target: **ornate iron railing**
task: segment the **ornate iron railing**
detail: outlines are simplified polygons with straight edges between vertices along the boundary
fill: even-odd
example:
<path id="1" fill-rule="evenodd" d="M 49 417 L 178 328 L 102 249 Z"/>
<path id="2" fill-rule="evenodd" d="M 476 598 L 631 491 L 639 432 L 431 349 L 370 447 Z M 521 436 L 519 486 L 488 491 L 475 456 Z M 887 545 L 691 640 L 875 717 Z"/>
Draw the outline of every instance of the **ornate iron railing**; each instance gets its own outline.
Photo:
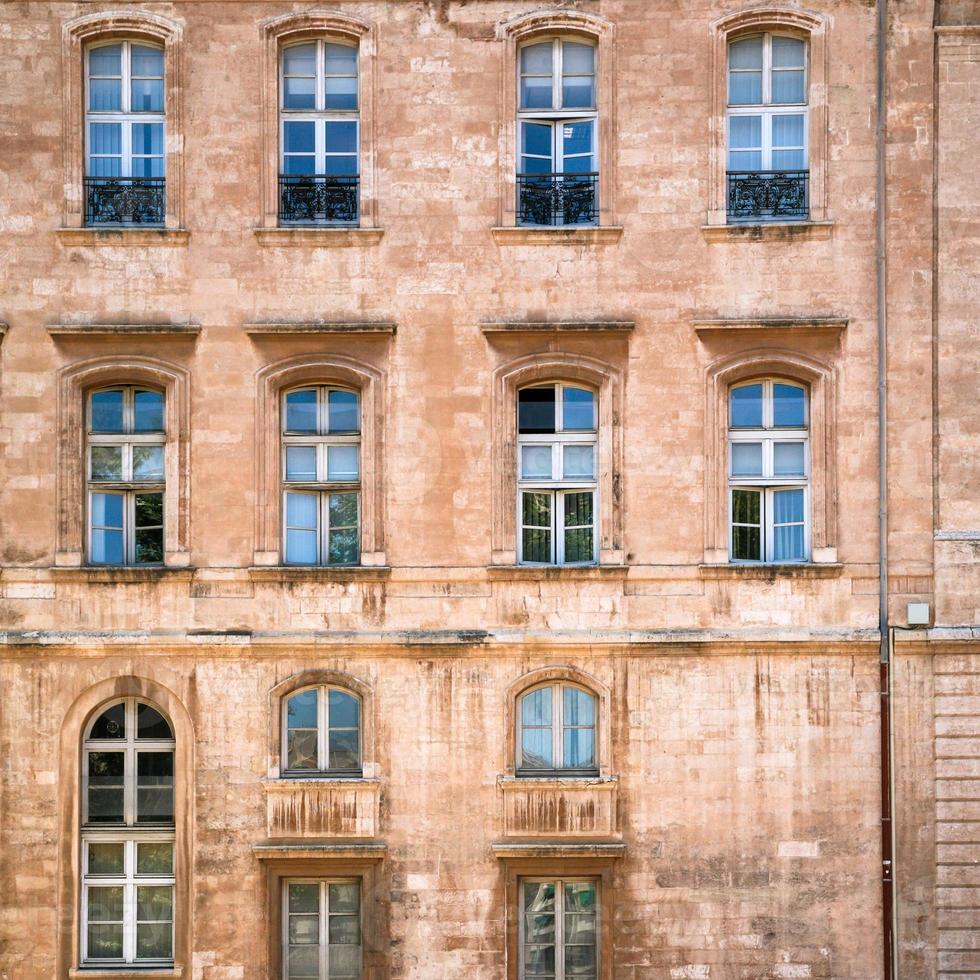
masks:
<path id="1" fill-rule="evenodd" d="M 599 216 L 598 201 L 598 173 L 585 173 L 517 174 L 517 224 L 522 225 L 567 225 L 596 224 Z"/>
<path id="2" fill-rule="evenodd" d="M 279 221 L 286 223 L 315 224 L 355 224 L 359 219 L 359 175 L 341 176 L 317 175 L 279 175 Z"/>
<path id="3" fill-rule="evenodd" d="M 806 220 L 809 216 L 809 171 L 727 171 L 727 215 L 730 222 L 743 222 L 785 220 Z"/>
<path id="4" fill-rule="evenodd" d="M 165 178 L 131 177 L 84 177 L 85 199 L 85 225 L 121 225 L 162 226 L 165 221 Z"/>

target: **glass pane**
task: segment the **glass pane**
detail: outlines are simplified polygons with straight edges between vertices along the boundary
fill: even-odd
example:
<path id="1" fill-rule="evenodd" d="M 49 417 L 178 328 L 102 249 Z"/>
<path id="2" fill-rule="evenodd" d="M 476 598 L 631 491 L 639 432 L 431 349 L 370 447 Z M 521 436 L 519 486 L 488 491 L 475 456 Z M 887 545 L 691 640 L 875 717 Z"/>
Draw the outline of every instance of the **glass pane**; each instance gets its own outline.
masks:
<path id="1" fill-rule="evenodd" d="M 591 390 L 572 387 L 564 387 L 562 394 L 562 428 L 566 431 L 589 431 L 595 429 L 595 395 Z"/>
<path id="2" fill-rule="evenodd" d="M 761 151 L 730 151 L 728 159 L 728 169 L 737 172 L 753 172 L 762 170 L 762 158 Z"/>
<path id="3" fill-rule="evenodd" d="M 142 390 L 134 392 L 134 432 L 164 432 L 164 397 L 160 392 Z"/>
<path id="4" fill-rule="evenodd" d="M 106 887 L 92 887 L 88 889 L 88 922 L 113 922 L 123 919 L 123 896 L 124 890 L 122 886 L 108 886 Z"/>
<path id="5" fill-rule="evenodd" d="M 125 703 L 118 703 L 105 710 L 93 724 L 89 737 L 90 739 L 125 738 Z"/>
<path id="6" fill-rule="evenodd" d="M 124 815 L 123 785 L 124 781 L 124 754 L 120 752 L 90 752 L 88 758 L 88 822 L 93 823 L 122 823 Z"/>
<path id="7" fill-rule="evenodd" d="M 568 768 L 595 768 L 594 740 L 594 731 L 590 728 L 565 728 L 563 732 L 563 767 Z"/>
<path id="8" fill-rule="evenodd" d="M 286 535 L 286 562 L 294 564 L 316 564 L 317 558 L 317 540 L 315 531 L 288 529 Z"/>
<path id="9" fill-rule="evenodd" d="M 132 177 L 160 177 L 164 176 L 164 163 L 162 157 L 134 157 L 132 161 Z"/>
<path id="10" fill-rule="evenodd" d="M 152 527 L 162 525 L 163 521 L 163 493 L 137 493 L 135 497 L 135 524 L 136 528 Z"/>
<path id="11" fill-rule="evenodd" d="M 123 534 L 121 530 L 115 530 L 93 529 L 92 534 L 91 559 L 94 564 L 122 564 L 124 559 Z"/>
<path id="12" fill-rule="evenodd" d="M 736 69 L 761 69 L 763 65 L 763 35 L 754 35 L 731 42 L 729 46 L 729 67 Z"/>
<path id="13" fill-rule="evenodd" d="M 556 930 L 555 914 L 530 913 L 525 915 L 525 941 L 529 944 L 554 943 Z"/>
<path id="14" fill-rule="evenodd" d="M 555 887 L 553 882 L 524 882 L 524 908 L 526 913 L 539 912 L 555 912 Z"/>
<path id="15" fill-rule="evenodd" d="M 137 844 L 136 873 L 146 875 L 169 875 L 173 873 L 173 844 L 169 842 L 146 842 Z"/>
<path id="16" fill-rule="evenodd" d="M 802 476 L 805 472 L 804 442 L 793 442 L 791 443 L 774 443 L 774 475 L 779 476 Z"/>
<path id="17" fill-rule="evenodd" d="M 164 72 L 164 57 L 163 50 L 159 48 L 133 44 L 131 48 L 131 74 L 136 77 L 162 77 Z"/>
<path id="18" fill-rule="evenodd" d="M 286 47 L 283 52 L 283 66 L 284 74 L 314 77 L 316 73 L 316 42 Z"/>
<path id="19" fill-rule="evenodd" d="M 776 115 L 772 117 L 772 139 L 773 147 L 801 147 L 804 142 L 804 115 L 793 115 Z"/>
<path id="20" fill-rule="evenodd" d="M 552 707 L 553 689 L 549 686 L 530 692 L 522 698 L 521 718 L 524 725 L 536 726 L 541 725 L 547 726 L 552 724 Z"/>
<path id="21" fill-rule="evenodd" d="M 796 525 L 778 526 L 774 528 L 774 543 L 773 560 L 778 561 L 801 561 L 805 559 L 804 542 L 804 525 Z"/>
<path id="22" fill-rule="evenodd" d="M 311 121 L 307 122 L 288 121 L 284 125 L 284 153 L 313 153 L 315 149 L 315 123 Z M 294 392 L 287 395 L 287 403 L 295 395 L 307 394 L 307 392 Z M 316 393 L 313 389 L 314 403 Z"/>
<path id="23" fill-rule="evenodd" d="M 784 170 L 797 171 L 806 169 L 805 151 L 801 149 L 783 150 L 774 150 L 772 152 L 772 168 L 775 170 Z"/>
<path id="24" fill-rule="evenodd" d="M 317 503 L 318 499 L 315 494 L 307 494 L 287 493 L 286 498 L 287 505 L 286 522 L 288 527 L 294 528 L 317 529 Z"/>
<path id="25" fill-rule="evenodd" d="M 566 914 L 564 920 L 565 940 L 568 945 L 594 945 L 596 941 L 596 916 L 592 914 Z"/>
<path id="26" fill-rule="evenodd" d="M 90 451 L 91 461 L 90 473 L 92 480 L 122 480 L 122 448 L 117 446 L 92 446 Z"/>
<path id="27" fill-rule="evenodd" d="M 136 943 L 136 954 L 138 959 L 169 959 L 173 956 L 172 945 L 173 927 L 171 922 L 148 922 L 137 924 Z"/>
<path id="28" fill-rule="evenodd" d="M 315 446 L 286 446 L 286 479 L 290 481 L 315 481 L 317 476 L 316 467 L 317 452 Z"/>
<path id="29" fill-rule="evenodd" d="M 774 425 L 778 427 L 788 427 L 803 428 L 805 424 L 805 391 L 799 387 L 775 382 L 773 386 Z"/>
<path id="30" fill-rule="evenodd" d="M 161 886 L 153 885 L 151 886 L 138 886 L 136 890 L 137 894 L 137 920 L 154 922 L 167 921 L 172 918 L 172 886 L 166 885 Z"/>
<path id="31" fill-rule="evenodd" d="M 357 153 L 357 124 L 352 121 L 342 121 L 325 123 L 326 135 L 326 152 L 331 153 Z M 335 392 L 339 395 L 343 395 L 356 401 L 356 396 L 349 392 Z M 336 393 L 330 392 L 330 396 Z"/>
<path id="32" fill-rule="evenodd" d="M 521 173 L 526 175 L 551 174 L 554 165 L 551 157 L 543 158 L 539 158 L 522 156 L 521 161 Z M 535 186 L 542 188 L 551 187 L 550 183 L 547 182 L 543 183 L 536 183 Z"/>
<path id="33" fill-rule="evenodd" d="M 549 125 L 525 122 L 522 125 L 522 153 L 534 156 L 546 157 L 550 162 L 552 151 L 552 141 L 553 127 Z"/>
<path id="34" fill-rule="evenodd" d="M 541 978 L 541 980 L 551 980 L 556 976 L 555 969 L 556 955 L 554 946 L 535 946 L 525 945 L 524 950 L 524 977 L 529 978 Z"/>
<path id="35" fill-rule="evenodd" d="M 319 968 L 319 946 L 299 945 L 289 948 L 288 959 L 288 973 L 290 980 L 316 980 L 320 977 Z"/>
<path id="36" fill-rule="evenodd" d="M 596 948 L 592 945 L 572 945 L 565 943 L 565 970 L 568 980 L 575 977 L 588 978 L 594 977 L 596 973 Z"/>
<path id="37" fill-rule="evenodd" d="M 319 912 L 319 885 L 315 883 L 289 883 L 288 888 L 288 909 L 289 913 Z"/>
<path id="38" fill-rule="evenodd" d="M 305 944 L 317 944 L 319 940 L 319 917 L 316 913 L 308 915 L 289 915 L 289 943 L 298 945 Z"/>
<path id="39" fill-rule="evenodd" d="M 132 153 L 139 155 L 160 155 L 163 151 L 163 126 L 158 123 L 133 123 L 131 129 Z"/>
<path id="40" fill-rule="evenodd" d="M 565 157 L 562 167 L 562 172 L 566 175 L 573 174 L 590 173 L 594 171 L 594 161 L 591 153 L 583 156 Z M 584 193 L 588 190 L 590 186 L 588 182 L 579 182 L 573 185 L 568 185 Z M 569 208 L 575 206 L 570 204 Z"/>
<path id="41" fill-rule="evenodd" d="M 141 702 L 137 706 L 137 739 L 172 739 L 173 735 L 169 724 L 155 708 Z"/>
<path id="42" fill-rule="evenodd" d="M 121 79 L 102 79 L 92 78 L 89 82 L 89 106 L 91 111 L 119 111 L 121 107 Z"/>
<path id="43" fill-rule="evenodd" d="M 784 36 L 774 35 L 772 39 L 772 63 L 774 68 L 803 68 L 805 56 L 805 42 L 799 39 Z"/>
<path id="44" fill-rule="evenodd" d="M 123 392 L 118 390 L 94 392 L 91 397 L 91 431 L 95 433 L 119 433 L 123 431 L 124 424 L 123 417 Z"/>
<path id="45" fill-rule="evenodd" d="M 551 563 L 551 531 L 547 529 L 522 528 L 522 560 L 526 562 Z"/>
<path id="46" fill-rule="evenodd" d="M 804 518 L 804 492 L 801 488 L 792 490 L 776 491 L 774 495 L 774 524 L 780 524 L 791 522 L 802 522 Z"/>
<path id="47" fill-rule="evenodd" d="M 133 480 L 162 480 L 164 476 L 164 446 L 138 446 L 133 447 Z"/>
<path id="48" fill-rule="evenodd" d="M 595 720 L 595 700 L 594 696 L 585 691 L 576 688 L 566 687 L 563 690 L 563 721 L 565 725 L 593 725 Z"/>
<path id="49" fill-rule="evenodd" d="M 358 161 L 356 155 L 328 155 L 325 159 L 325 173 L 330 176 L 352 176 L 357 174 L 358 170 Z"/>
<path id="50" fill-rule="evenodd" d="M 772 73 L 772 104 L 802 104 L 806 101 L 804 89 L 804 70 L 781 70 Z"/>
<path id="51" fill-rule="evenodd" d="M 530 76 L 521 78 L 521 109 L 552 109 L 553 85 L 551 76 Z"/>
<path id="52" fill-rule="evenodd" d="M 357 94 L 358 83 L 356 78 L 327 78 L 325 84 L 325 102 L 327 110 L 353 110 L 357 108 L 358 99 Z M 342 125 L 355 128 L 355 123 L 343 123 Z"/>
<path id="53" fill-rule="evenodd" d="M 762 408 L 763 386 L 759 384 L 752 384 L 732 389 L 730 397 L 730 426 L 734 428 L 762 428 Z"/>
<path id="54" fill-rule="evenodd" d="M 521 389 L 518 395 L 518 428 L 520 433 L 550 433 L 555 431 L 555 386 L 543 386 Z"/>
<path id="55" fill-rule="evenodd" d="M 762 146 L 762 137 L 761 130 L 762 120 L 760 116 L 731 116 L 729 129 L 730 139 L 729 145 L 731 149 L 753 149 Z"/>
<path id="56" fill-rule="evenodd" d="M 356 912 L 359 908 L 359 886 L 355 883 L 342 883 L 329 883 L 328 888 L 328 894 L 329 908 L 331 912 Z"/>
<path id="57" fill-rule="evenodd" d="M 89 53 L 89 65 L 90 75 L 95 76 L 105 75 L 112 76 L 121 76 L 121 45 L 115 44 L 92 48 Z"/>
<path id="58" fill-rule="evenodd" d="M 563 456 L 563 478 L 568 479 L 594 479 L 594 450 L 592 446 L 580 446 L 570 445 L 564 447 Z"/>
<path id="59" fill-rule="evenodd" d="M 310 689 L 297 693 L 288 699 L 286 712 L 287 728 L 300 728 L 315 729 L 317 725 L 317 715 L 318 693 L 316 689 Z"/>
<path id="60" fill-rule="evenodd" d="M 572 74 L 594 74 L 594 62 L 595 48 L 590 45 L 567 41 L 562 44 L 563 56 L 563 71 L 565 75 Z"/>
<path id="61" fill-rule="evenodd" d="M 533 527 L 543 527 L 550 528 L 551 522 L 552 495 L 548 493 L 526 492 L 522 494 L 523 500 L 523 513 L 522 524 Z"/>
<path id="62" fill-rule="evenodd" d="M 342 691 L 331 689 L 328 696 L 328 714 L 330 728 L 356 728 L 359 724 L 359 703 L 358 699 Z"/>
<path id="63" fill-rule="evenodd" d="M 347 481 L 357 481 L 359 473 L 358 446 L 328 446 L 328 480 Z"/>
<path id="64" fill-rule="evenodd" d="M 292 769 L 301 769 L 314 770 L 318 768 L 317 751 L 317 731 L 289 730 L 287 738 L 287 768 Z"/>
<path id="65" fill-rule="evenodd" d="M 173 752 L 138 752 L 137 757 L 137 822 L 168 822 L 173 820 Z"/>
<path id="66" fill-rule="evenodd" d="M 593 127 L 591 122 L 578 122 L 576 123 L 566 123 L 562 125 L 562 144 L 564 156 L 586 154 L 592 154 L 592 135 Z"/>
<path id="67" fill-rule="evenodd" d="M 162 113 L 164 108 L 164 92 L 162 79 L 140 79 L 132 78 L 131 83 L 131 106 L 133 112 L 153 112 Z"/>
<path id="68" fill-rule="evenodd" d="M 522 74 L 543 74 L 548 75 L 552 74 L 552 66 L 553 46 L 551 42 L 546 42 L 522 47 L 520 61 Z"/>
<path id="69" fill-rule="evenodd" d="M 94 177 L 117 177 L 121 175 L 121 157 L 104 157 L 90 159 L 87 175 Z"/>
<path id="70" fill-rule="evenodd" d="M 337 915 L 331 914 L 329 920 L 329 940 L 330 944 L 356 945 L 359 941 L 359 916 L 355 915 Z"/>
<path id="71" fill-rule="evenodd" d="M 734 106 L 741 105 L 762 105 L 762 71 L 740 71 L 729 73 L 729 104 Z"/>
<path id="72" fill-rule="evenodd" d="M 591 491 L 584 492 L 568 493 L 564 495 L 564 524 L 566 528 L 570 527 L 591 526 L 593 518 L 593 495 Z"/>
<path id="73" fill-rule="evenodd" d="M 340 945 L 331 945 L 328 952 L 329 968 L 329 974 L 330 980 L 353 980 L 360 977 L 361 949 L 358 944 L 344 944 Z"/>
<path id="74" fill-rule="evenodd" d="M 589 528 L 578 528 L 565 531 L 564 546 L 564 559 L 566 563 L 573 563 L 590 562 L 594 560 L 593 537 L 593 530 Z"/>
<path id="75" fill-rule="evenodd" d="M 732 556 L 733 560 L 761 561 L 761 536 L 759 527 L 735 526 L 732 530 Z"/>
<path id="76" fill-rule="evenodd" d="M 552 479 L 552 458 L 553 454 L 551 445 L 533 445 L 521 447 L 521 476 L 525 479 Z"/>
<path id="77" fill-rule="evenodd" d="M 283 160 L 283 172 L 287 175 L 313 175 L 316 171 L 316 167 L 315 156 L 311 155 L 294 155 L 286 156 Z"/>
<path id="78" fill-rule="evenodd" d="M 736 477 L 741 476 L 750 477 L 763 475 L 763 448 L 762 443 L 753 443 L 731 442 L 731 475 Z"/>
<path id="79" fill-rule="evenodd" d="M 163 532 L 161 528 L 146 530 L 137 530 L 135 534 L 135 563 L 140 564 L 154 564 L 163 562 L 164 557 L 163 544 Z"/>
<path id="80" fill-rule="evenodd" d="M 569 77 L 565 76 L 562 83 L 562 100 L 563 108 L 569 109 L 578 108 L 591 108 L 595 105 L 594 86 L 594 78 L 590 76 L 581 76 Z"/>
<path id="81" fill-rule="evenodd" d="M 522 768 L 535 769 L 553 769 L 553 757 L 552 734 L 551 729 L 544 729 L 536 728 L 532 729 L 524 728 L 522 734 Z"/>
<path id="82" fill-rule="evenodd" d="M 357 63 L 358 51 L 354 46 L 331 43 L 326 43 L 325 48 L 325 71 L 327 75 L 357 75 Z"/>
<path id="83" fill-rule="evenodd" d="M 317 393 L 315 389 L 305 389 L 288 393 L 286 397 L 286 421 L 285 430 L 289 432 L 308 433 L 317 433 Z"/>
<path id="84" fill-rule="evenodd" d="M 87 949 L 88 957 L 94 959 L 120 959 L 123 955 L 123 927 L 120 923 L 115 925 L 89 925 L 87 932 Z"/>
<path id="85" fill-rule="evenodd" d="M 358 495 L 354 493 L 330 494 L 329 513 L 329 524 L 332 529 L 343 528 L 356 528 L 358 521 Z"/>
<path id="86" fill-rule="evenodd" d="M 328 737 L 329 749 L 328 767 L 332 770 L 355 770 L 359 768 L 359 740 L 357 731 L 337 730 L 331 730 Z"/>
<path id="87" fill-rule="evenodd" d="M 329 433 L 355 433 L 359 431 L 359 396 L 354 392 L 339 390 L 330 390 L 328 394 L 328 405 Z"/>
<path id="88" fill-rule="evenodd" d="M 732 521 L 741 524 L 759 524 L 761 511 L 761 495 L 760 491 L 735 489 L 732 492 Z"/>
<path id="89" fill-rule="evenodd" d="M 596 891 L 594 882 L 566 882 L 564 888 L 564 896 L 565 900 L 564 909 L 566 913 L 576 912 L 583 913 L 594 913 L 596 909 Z"/>
<path id="90" fill-rule="evenodd" d="M 88 844 L 88 864 L 87 873 L 91 875 L 119 875 L 124 874 L 124 865 L 125 851 L 123 842 L 99 843 L 92 843 Z"/>

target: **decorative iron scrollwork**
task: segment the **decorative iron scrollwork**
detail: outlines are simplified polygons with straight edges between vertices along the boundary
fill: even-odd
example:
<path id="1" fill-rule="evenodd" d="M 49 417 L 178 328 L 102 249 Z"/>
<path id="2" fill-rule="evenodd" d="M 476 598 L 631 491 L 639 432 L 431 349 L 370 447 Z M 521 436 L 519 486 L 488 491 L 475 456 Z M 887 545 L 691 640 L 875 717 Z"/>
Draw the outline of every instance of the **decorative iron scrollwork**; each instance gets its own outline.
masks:
<path id="1" fill-rule="evenodd" d="M 353 224 L 358 221 L 359 207 L 359 176 L 295 175 L 279 175 L 279 219 L 285 223 L 318 224 Z"/>
<path id="2" fill-rule="evenodd" d="M 85 220 L 87 225 L 118 225 L 163 226 L 165 219 L 165 178 L 85 177 L 84 181 L 86 205 Z"/>
<path id="3" fill-rule="evenodd" d="M 760 171 L 744 172 L 728 171 L 728 192 L 727 211 L 729 222 L 780 220 L 805 220 L 809 215 L 808 187 L 809 171 Z"/>
<path id="4" fill-rule="evenodd" d="M 581 173 L 517 174 L 517 223 L 521 225 L 595 225 L 598 219 L 598 173 Z"/>

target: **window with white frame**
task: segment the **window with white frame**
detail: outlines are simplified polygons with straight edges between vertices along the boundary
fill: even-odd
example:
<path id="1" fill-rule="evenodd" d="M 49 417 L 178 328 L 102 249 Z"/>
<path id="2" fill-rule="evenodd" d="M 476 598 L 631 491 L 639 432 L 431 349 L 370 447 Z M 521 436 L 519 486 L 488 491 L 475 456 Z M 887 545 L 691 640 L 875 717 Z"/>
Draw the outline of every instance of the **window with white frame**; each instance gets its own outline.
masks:
<path id="1" fill-rule="evenodd" d="M 358 47 L 354 44 L 321 39 L 285 46 L 282 51 L 280 88 L 281 94 L 280 125 L 281 166 L 280 175 L 280 220 L 289 223 L 356 223 L 359 211 L 359 136 Z"/>
<path id="2" fill-rule="evenodd" d="M 536 687 L 522 694 L 518 700 L 517 774 L 540 775 L 548 773 L 575 774 L 593 774 L 598 772 L 596 733 L 598 703 L 595 695 L 582 687 L 564 682 L 555 682 Z"/>
<path id="3" fill-rule="evenodd" d="M 282 931 L 283 964 L 282 975 L 287 980 L 358 980 L 362 975 L 361 887 L 359 879 L 338 879 L 326 880 L 310 879 L 288 879 L 283 882 Z"/>
<path id="4" fill-rule="evenodd" d="M 558 37 L 526 43 L 519 49 L 518 64 L 518 222 L 522 224 L 563 225 L 572 224 L 594 224 L 598 217 L 598 171 L 596 79 L 596 49 L 594 44 L 580 39 Z"/>
<path id="5" fill-rule="evenodd" d="M 318 385 L 289 391 L 283 394 L 282 415 L 283 532 L 284 559 L 286 564 L 313 565 L 349 565 L 358 563 L 360 552 L 360 401 L 358 392 L 332 386 Z"/>
<path id="6" fill-rule="evenodd" d="M 598 883 L 595 879 L 528 878 L 520 878 L 520 980 L 543 978 L 550 980 L 597 980 L 599 973 L 599 906 Z"/>
<path id="7" fill-rule="evenodd" d="M 166 966 L 173 963 L 174 933 L 174 741 L 171 725 L 154 706 L 135 698 L 125 698 L 101 709 L 86 731 L 83 746 L 81 851 L 82 883 L 80 952 L 82 965 Z"/>
<path id="8" fill-rule="evenodd" d="M 116 40 L 86 49 L 86 218 L 88 223 L 129 223 L 158 224 L 164 221 L 165 148 L 164 51 L 162 47 L 139 41 Z"/>
<path id="9" fill-rule="evenodd" d="M 807 388 L 791 380 L 763 379 L 734 385 L 729 392 L 730 559 L 734 562 L 805 562 L 809 554 L 809 449 Z"/>
<path id="10" fill-rule="evenodd" d="M 282 739 L 282 770 L 284 774 L 307 774 L 315 772 L 357 776 L 361 774 L 361 733 L 360 699 L 345 690 L 327 685 L 320 685 L 297 691 L 284 699 Z"/>
<path id="11" fill-rule="evenodd" d="M 88 553 L 91 564 L 127 565 L 161 564 L 164 559 L 164 514 L 166 438 L 164 418 L 164 394 L 156 390 L 135 386 L 116 386 L 91 392 L 88 399 L 87 472 L 88 496 Z"/>
<path id="12" fill-rule="evenodd" d="M 570 384 L 554 383 L 523 388 L 518 391 L 517 419 L 518 517 L 521 562 L 531 564 L 590 564 L 597 560 L 597 503 L 596 451 L 597 447 L 597 399 L 593 390 Z"/>

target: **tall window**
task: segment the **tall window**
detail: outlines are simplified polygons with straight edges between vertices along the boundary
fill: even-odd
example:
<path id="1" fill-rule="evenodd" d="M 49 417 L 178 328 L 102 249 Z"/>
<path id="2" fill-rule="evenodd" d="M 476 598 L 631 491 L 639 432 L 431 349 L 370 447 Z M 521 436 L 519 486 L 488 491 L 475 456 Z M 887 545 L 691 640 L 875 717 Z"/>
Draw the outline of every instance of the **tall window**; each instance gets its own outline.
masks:
<path id="1" fill-rule="evenodd" d="M 742 37 L 730 42 L 728 52 L 728 210 L 730 220 L 789 219 L 806 218 L 808 214 L 807 81 L 806 42 L 798 37 L 766 33 Z"/>
<path id="2" fill-rule="evenodd" d="M 598 217 L 596 50 L 593 44 L 565 38 L 555 38 L 524 45 L 519 52 L 519 91 L 518 106 L 519 172 L 517 178 L 517 205 L 518 223 L 536 225 L 595 224 Z"/>
<path id="3" fill-rule="evenodd" d="M 546 977 L 550 980 L 596 980 L 599 974 L 598 938 L 599 926 L 598 884 L 594 879 L 553 879 L 521 878 L 520 883 L 521 900 L 520 937 L 520 979 L 527 980 Z"/>
<path id="4" fill-rule="evenodd" d="M 286 564 L 317 565 L 349 565 L 358 563 L 360 548 L 360 402 L 357 392 L 328 386 L 314 386 L 287 392 L 283 397 L 283 441 L 282 450 L 284 518 L 284 553 Z"/>
<path id="5" fill-rule="evenodd" d="M 84 965 L 170 965 L 173 961 L 174 935 L 174 736 L 169 723 L 153 705 L 129 697 L 105 707 L 88 728 L 83 745 L 83 780 L 81 842 L 82 887 L 80 951 Z"/>
<path id="6" fill-rule="evenodd" d="M 359 145 L 358 48 L 351 44 L 319 40 L 286 46 L 281 53 L 281 133 L 280 220 L 285 223 L 315 224 L 326 223 L 356 224 L 359 213 Z"/>
<path id="7" fill-rule="evenodd" d="M 595 774 L 598 770 L 596 743 L 597 697 L 581 687 L 564 683 L 555 683 L 534 688 L 520 696 L 518 703 L 518 746 L 517 773 L 528 775 L 540 775 L 548 773 L 575 774 Z"/>
<path id="8" fill-rule="evenodd" d="M 525 387 L 518 392 L 518 516 L 521 532 L 520 562 L 543 564 L 587 564 L 595 562 L 597 553 L 596 496 L 597 402 L 593 390 L 561 383 Z"/>
<path id="9" fill-rule="evenodd" d="M 313 879 L 292 879 L 283 882 L 283 976 L 289 980 L 360 980 L 362 958 L 360 881 L 356 879 L 321 880 Z"/>
<path id="10" fill-rule="evenodd" d="M 809 451 L 807 390 L 798 383 L 777 379 L 766 379 L 733 386 L 729 394 L 730 557 L 733 562 L 801 562 L 807 560 L 809 552 Z"/>
<path id="11" fill-rule="evenodd" d="M 91 392 L 88 402 L 88 453 L 89 561 L 94 564 L 160 564 L 164 558 L 165 433 L 164 428 L 164 396 L 160 391 L 134 386 L 120 386 Z"/>
<path id="12" fill-rule="evenodd" d="M 87 224 L 117 224 L 162 225 L 165 217 L 165 139 L 164 52 L 162 47 L 129 40 L 91 46 L 86 53 L 86 158 L 85 195 Z"/>
<path id="13" fill-rule="evenodd" d="M 342 689 L 321 685 L 296 692 L 285 700 L 282 738 L 283 752 L 282 767 L 285 774 L 306 774 L 317 772 L 345 775 L 361 775 L 360 716 L 360 700 Z"/>

